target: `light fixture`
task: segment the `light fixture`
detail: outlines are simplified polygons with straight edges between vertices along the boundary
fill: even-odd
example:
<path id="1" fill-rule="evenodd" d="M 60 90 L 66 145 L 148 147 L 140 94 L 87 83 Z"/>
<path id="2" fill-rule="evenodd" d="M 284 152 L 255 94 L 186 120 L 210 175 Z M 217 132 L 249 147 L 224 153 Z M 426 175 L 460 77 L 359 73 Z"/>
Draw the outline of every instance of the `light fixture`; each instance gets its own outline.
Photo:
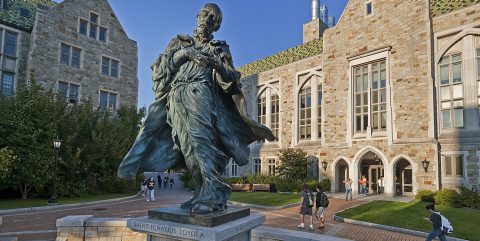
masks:
<path id="1" fill-rule="evenodd" d="M 53 143 L 55 150 L 55 156 L 54 161 L 55 159 L 54 172 L 54 178 L 53 182 L 52 193 L 50 199 L 48 200 L 48 204 L 51 205 L 56 205 L 57 203 L 57 196 L 56 185 L 57 167 L 58 155 L 58 151 L 61 145 L 61 140 L 57 138 L 53 139 Z"/>
<path id="2" fill-rule="evenodd" d="M 325 171 L 326 171 L 328 164 L 325 160 L 323 161 L 322 162 L 322 166 L 324 170 Z"/>
<path id="3" fill-rule="evenodd" d="M 425 159 L 421 162 L 424 169 L 425 173 L 427 172 L 428 168 L 430 162 Z"/>

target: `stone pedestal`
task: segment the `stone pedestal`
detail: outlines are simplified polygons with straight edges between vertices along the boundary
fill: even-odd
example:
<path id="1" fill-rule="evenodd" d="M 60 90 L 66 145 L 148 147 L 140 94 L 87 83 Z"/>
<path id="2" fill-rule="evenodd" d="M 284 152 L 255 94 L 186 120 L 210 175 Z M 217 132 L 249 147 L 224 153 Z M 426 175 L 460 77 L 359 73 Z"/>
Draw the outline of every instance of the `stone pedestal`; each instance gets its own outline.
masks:
<path id="1" fill-rule="evenodd" d="M 250 214 L 249 208 L 229 208 L 227 211 L 203 215 L 197 214 L 190 214 L 188 210 L 182 209 L 175 207 L 167 207 L 150 210 L 148 217 L 135 218 L 127 220 L 127 227 L 137 232 L 143 233 L 147 233 L 147 241 L 191 241 L 195 240 L 208 241 L 251 241 L 251 229 L 262 225 L 265 221 L 265 215 L 259 214 Z"/>

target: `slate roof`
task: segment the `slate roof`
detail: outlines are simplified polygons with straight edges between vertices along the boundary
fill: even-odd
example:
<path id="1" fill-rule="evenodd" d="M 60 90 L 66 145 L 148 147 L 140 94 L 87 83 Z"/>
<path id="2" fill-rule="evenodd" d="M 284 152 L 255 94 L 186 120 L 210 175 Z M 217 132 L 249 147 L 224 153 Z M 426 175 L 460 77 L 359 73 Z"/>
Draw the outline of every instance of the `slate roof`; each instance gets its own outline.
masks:
<path id="1" fill-rule="evenodd" d="M 306 43 L 286 50 L 278 53 L 256 61 L 242 66 L 237 69 L 241 73 L 243 78 L 282 66 L 310 57 L 317 55 L 323 52 L 322 39 L 317 39 Z"/>
<path id="2" fill-rule="evenodd" d="M 430 3 L 430 10 L 432 17 L 438 16 L 441 15 L 455 11 L 460 9 L 463 8 L 480 3 L 480 0 L 432 0 Z"/>
<path id="3" fill-rule="evenodd" d="M 16 28 L 26 31 L 31 31 L 32 28 L 35 21 L 35 17 L 37 6 L 38 8 L 47 9 L 57 4 L 50 0 L 0 0 L 7 4 L 2 8 L 4 9 L 0 9 L 0 23 Z"/>

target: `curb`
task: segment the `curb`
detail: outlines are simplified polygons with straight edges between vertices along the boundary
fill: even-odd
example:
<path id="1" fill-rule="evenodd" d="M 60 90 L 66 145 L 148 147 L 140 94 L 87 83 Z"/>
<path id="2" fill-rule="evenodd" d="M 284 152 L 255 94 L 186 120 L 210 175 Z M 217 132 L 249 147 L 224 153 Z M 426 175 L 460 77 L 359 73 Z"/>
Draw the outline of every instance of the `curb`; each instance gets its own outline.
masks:
<path id="1" fill-rule="evenodd" d="M 300 203 L 294 203 L 281 206 L 267 206 L 252 204 L 237 202 L 233 201 L 229 201 L 226 203 L 237 206 L 254 208 L 264 210 L 277 210 L 292 207 L 300 205 Z"/>
<path id="2" fill-rule="evenodd" d="M 130 196 L 118 198 L 103 200 L 87 202 L 69 204 L 65 204 L 50 206 L 43 206 L 26 208 L 8 209 L 4 210 L 0 210 L 0 215 L 11 214 L 19 212 L 38 211 L 45 211 L 59 209 L 67 207 L 72 207 L 85 206 L 95 204 L 99 204 L 112 202 L 121 201 L 133 198 L 139 196 L 140 192 L 137 193 L 137 194 Z"/>
<path id="3" fill-rule="evenodd" d="M 428 233 L 420 231 L 413 230 L 402 228 L 373 223 L 344 218 L 336 215 L 337 214 L 333 214 L 333 219 L 339 222 L 349 223 L 364 226 L 376 228 L 385 230 L 390 231 L 408 234 L 423 237 L 427 237 Z M 452 237 L 447 237 L 447 240 L 452 241 L 469 241 L 463 239 Z"/>

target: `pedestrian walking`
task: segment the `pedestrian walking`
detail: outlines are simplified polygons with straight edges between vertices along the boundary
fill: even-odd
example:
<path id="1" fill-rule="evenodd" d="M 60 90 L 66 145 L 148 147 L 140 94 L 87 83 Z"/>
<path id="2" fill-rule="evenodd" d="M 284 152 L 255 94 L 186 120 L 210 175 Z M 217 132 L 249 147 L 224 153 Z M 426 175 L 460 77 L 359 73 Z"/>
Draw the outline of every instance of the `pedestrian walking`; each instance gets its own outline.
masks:
<path id="1" fill-rule="evenodd" d="M 349 178 L 348 178 L 343 181 L 343 182 L 345 186 L 346 193 L 346 197 L 345 200 L 348 201 L 348 200 L 352 201 L 352 180 Z"/>
<path id="2" fill-rule="evenodd" d="M 310 223 L 309 230 L 313 230 L 313 222 L 312 209 L 315 203 L 314 202 L 314 197 L 312 192 L 308 189 L 308 185 L 304 183 L 303 188 L 301 192 L 301 198 L 300 215 L 300 219 L 301 223 L 296 227 L 303 229 L 305 228 L 304 222 L 305 216 L 310 216 Z"/>
<path id="3" fill-rule="evenodd" d="M 368 194 L 368 186 L 367 188 L 368 181 L 367 179 L 363 174 L 359 180 L 361 194 L 366 195 Z"/>
<path id="4" fill-rule="evenodd" d="M 157 179 L 159 188 L 157 189 L 161 189 L 162 182 L 162 178 L 159 172 L 157 175 Z"/>
<path id="5" fill-rule="evenodd" d="M 325 220 L 324 215 L 325 217 L 325 212 L 329 204 L 329 201 L 327 196 L 323 191 L 321 186 L 317 184 L 316 189 L 317 192 L 316 197 L 316 209 L 315 216 L 320 225 L 318 228 L 323 229 L 325 225 Z"/>
<path id="6" fill-rule="evenodd" d="M 171 177 L 169 181 L 170 183 L 170 189 L 172 190 L 173 189 L 174 179 L 172 178 Z"/>
<path id="7" fill-rule="evenodd" d="M 440 241 L 446 241 L 446 238 L 444 233 L 442 229 L 442 217 L 440 213 L 436 212 L 435 208 L 433 204 L 430 204 L 425 207 L 427 211 L 431 213 L 431 214 L 430 218 L 428 218 L 424 217 L 424 219 L 432 224 L 433 228 L 433 229 L 429 234 L 426 239 L 426 241 L 431 241 L 435 238 L 438 237 Z"/>
<path id="8" fill-rule="evenodd" d="M 164 189 L 168 188 L 167 187 L 167 185 L 169 178 L 166 176 L 165 176 L 163 182 Z"/>
<path id="9" fill-rule="evenodd" d="M 384 180 L 383 176 L 380 176 L 380 177 L 377 182 L 378 189 L 377 193 L 379 194 L 383 194 L 384 192 Z"/>
<path id="10" fill-rule="evenodd" d="M 155 195 L 154 197 L 155 189 L 155 182 L 153 177 L 150 177 L 147 182 L 147 202 L 151 201 L 155 201 Z"/>
<path id="11" fill-rule="evenodd" d="M 143 197 L 147 196 L 146 195 L 147 185 L 147 179 L 145 178 L 144 177 L 141 183 L 141 192 Z"/>

